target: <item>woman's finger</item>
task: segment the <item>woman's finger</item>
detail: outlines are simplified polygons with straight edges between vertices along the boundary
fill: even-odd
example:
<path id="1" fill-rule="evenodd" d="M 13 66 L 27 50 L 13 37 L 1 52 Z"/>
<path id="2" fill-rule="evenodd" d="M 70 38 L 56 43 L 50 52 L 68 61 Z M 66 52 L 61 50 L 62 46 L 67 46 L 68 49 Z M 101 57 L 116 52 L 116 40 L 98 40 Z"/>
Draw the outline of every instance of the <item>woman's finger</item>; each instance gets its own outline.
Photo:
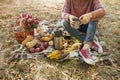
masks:
<path id="1" fill-rule="evenodd" d="M 82 20 L 84 18 L 83 14 L 82 17 L 81 15 L 79 19 Z"/>

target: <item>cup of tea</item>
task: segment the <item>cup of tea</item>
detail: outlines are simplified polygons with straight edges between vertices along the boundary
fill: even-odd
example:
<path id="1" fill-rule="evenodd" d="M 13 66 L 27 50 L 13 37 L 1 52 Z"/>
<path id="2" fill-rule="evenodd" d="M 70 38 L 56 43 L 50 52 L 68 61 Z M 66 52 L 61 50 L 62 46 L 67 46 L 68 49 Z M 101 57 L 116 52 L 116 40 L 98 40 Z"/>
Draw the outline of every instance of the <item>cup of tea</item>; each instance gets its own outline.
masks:
<path id="1" fill-rule="evenodd" d="M 80 20 L 78 19 L 80 18 L 74 18 L 72 19 L 75 23 L 76 22 L 75 26 L 74 26 L 71 28 L 78 29 L 79 29 L 79 27 L 81 24 Z"/>

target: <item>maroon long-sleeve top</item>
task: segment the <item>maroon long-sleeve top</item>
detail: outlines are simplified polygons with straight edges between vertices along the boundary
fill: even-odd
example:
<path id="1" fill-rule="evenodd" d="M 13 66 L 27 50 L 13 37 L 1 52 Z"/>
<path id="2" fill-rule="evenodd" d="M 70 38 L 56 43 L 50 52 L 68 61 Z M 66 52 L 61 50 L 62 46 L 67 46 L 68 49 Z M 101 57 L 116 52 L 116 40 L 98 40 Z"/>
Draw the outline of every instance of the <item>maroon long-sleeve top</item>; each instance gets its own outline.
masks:
<path id="1" fill-rule="evenodd" d="M 63 18 L 67 20 L 68 20 L 69 15 L 73 15 L 79 18 L 80 16 L 86 13 L 92 12 L 93 16 L 92 20 L 98 20 L 102 18 L 105 14 L 105 10 L 104 9 L 101 5 L 99 0 L 66 0 L 66 1 L 63 8 L 62 13 L 62 18 Z"/>

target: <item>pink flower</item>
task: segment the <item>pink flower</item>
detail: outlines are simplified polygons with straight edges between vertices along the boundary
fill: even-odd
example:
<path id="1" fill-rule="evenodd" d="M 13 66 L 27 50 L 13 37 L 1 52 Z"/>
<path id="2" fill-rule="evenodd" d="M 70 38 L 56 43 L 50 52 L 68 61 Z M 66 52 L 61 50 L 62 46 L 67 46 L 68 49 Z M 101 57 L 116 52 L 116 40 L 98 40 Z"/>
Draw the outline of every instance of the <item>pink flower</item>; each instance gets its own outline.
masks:
<path id="1" fill-rule="evenodd" d="M 32 16 L 30 15 L 28 15 L 28 18 L 32 18 Z"/>
<path id="2" fill-rule="evenodd" d="M 22 25 L 21 28 L 22 26 L 25 30 L 29 30 L 37 27 L 39 23 L 39 19 L 38 18 L 34 18 L 32 15 L 26 14 L 21 14 L 17 19 L 16 17 L 16 22 L 17 26 L 21 25 L 19 24 L 22 23 Z"/>
<path id="3" fill-rule="evenodd" d="M 25 18 L 26 16 L 26 14 L 22 14 L 22 18 Z"/>

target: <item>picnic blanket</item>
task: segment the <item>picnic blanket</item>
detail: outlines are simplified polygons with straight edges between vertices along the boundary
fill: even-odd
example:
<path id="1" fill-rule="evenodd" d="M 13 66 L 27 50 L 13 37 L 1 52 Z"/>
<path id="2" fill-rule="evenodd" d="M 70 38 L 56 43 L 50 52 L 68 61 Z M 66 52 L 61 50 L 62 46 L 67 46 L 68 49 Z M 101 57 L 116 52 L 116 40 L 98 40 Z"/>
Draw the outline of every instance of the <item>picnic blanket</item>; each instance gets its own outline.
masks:
<path id="1" fill-rule="evenodd" d="M 80 49 L 72 50 L 68 52 L 70 53 L 59 55 L 56 53 L 55 52 L 55 48 L 54 50 L 53 46 L 49 46 L 44 50 L 40 52 L 30 53 L 28 49 L 29 48 L 27 48 L 21 44 L 19 42 L 18 44 L 13 46 L 17 47 L 17 49 L 11 52 L 14 54 L 9 58 L 9 62 L 17 60 L 26 59 L 38 59 L 40 57 L 46 57 L 50 59 L 52 59 L 56 61 L 60 62 L 70 59 L 74 59 L 72 58 L 82 60 L 82 58 L 79 54 Z M 54 21 L 52 22 L 51 20 L 51 22 L 44 20 L 42 20 L 41 22 L 40 20 L 39 27 L 43 27 L 41 28 L 46 32 L 51 32 L 56 29 L 60 29 L 64 32 L 62 33 L 66 32 L 64 28 L 63 27 L 61 20 L 59 21 Z M 93 59 L 94 59 L 96 63 L 101 61 L 105 59 L 103 58 L 108 58 L 104 56 L 106 56 L 106 53 L 105 55 L 103 54 L 101 54 L 95 51 L 94 52 L 93 50 L 91 55 Z M 100 39 L 99 33 L 97 30 L 94 40 L 95 41 L 102 44 L 103 46 L 104 49 L 104 46 L 106 46 L 105 42 Z M 72 41 L 69 43 L 72 43 L 72 45 L 76 43 L 77 42 L 79 42 L 74 38 L 70 38 L 72 39 L 67 41 Z M 40 37 L 40 35 L 36 32 L 34 32 L 34 37 L 39 39 Z M 53 55 L 57 57 L 54 58 L 51 58 L 51 56 L 50 58 L 51 54 L 55 54 Z M 52 30 L 49 30 L 49 28 L 52 28 Z M 64 35 L 68 35 L 70 36 L 68 33 Z M 68 50 L 70 48 L 69 46 Z"/>

